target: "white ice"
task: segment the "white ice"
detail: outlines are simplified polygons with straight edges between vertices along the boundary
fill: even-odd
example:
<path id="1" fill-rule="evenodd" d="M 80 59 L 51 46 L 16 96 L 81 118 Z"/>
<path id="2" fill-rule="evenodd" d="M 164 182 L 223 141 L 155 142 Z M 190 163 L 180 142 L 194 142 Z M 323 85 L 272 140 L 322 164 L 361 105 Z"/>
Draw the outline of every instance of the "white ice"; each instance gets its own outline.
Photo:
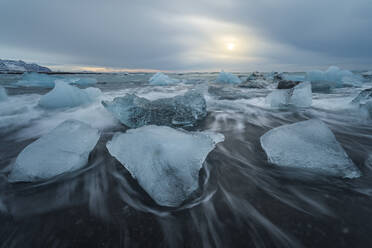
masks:
<path id="1" fill-rule="evenodd" d="M 216 144 L 224 140 L 224 135 L 211 132 L 187 132 L 163 126 L 155 126 L 151 125 L 135 129 L 128 130 L 126 133 L 117 133 L 107 144 L 107 148 L 112 156 L 119 160 L 144 189 L 159 205 L 173 207 L 179 206 L 185 200 L 198 188 L 199 171 L 208 154 L 215 148 Z"/>
<path id="2" fill-rule="evenodd" d="M 28 87 L 36 87 L 53 88 L 54 86 L 54 82 L 57 78 L 53 76 L 45 75 L 47 74 L 33 73 L 25 73 L 22 78 L 22 79 L 15 83 L 15 85 L 19 86 Z"/>
<path id="3" fill-rule="evenodd" d="M 280 126 L 269 131 L 260 138 L 261 145 L 267 155 L 269 162 L 280 166 L 310 169 L 315 170 L 328 175 L 337 176 L 347 178 L 355 178 L 360 176 L 360 172 L 338 142 L 330 129 L 321 120 L 311 119 L 313 120 L 304 121 L 293 124 Z"/>
<path id="4" fill-rule="evenodd" d="M 41 180 L 45 180 L 61 174 L 77 170 L 86 165 L 90 153 L 96 145 L 100 136 L 99 131 L 82 122 L 74 120 L 67 120 L 48 133 L 29 145 L 18 155 L 9 175 L 9 181 L 14 182 L 31 182 Z"/>
<path id="5" fill-rule="evenodd" d="M 0 102 L 3 101 L 7 100 L 8 96 L 7 97 L 7 93 L 5 89 L 5 88 L 0 86 Z"/>
<path id="6" fill-rule="evenodd" d="M 327 71 L 318 71 L 320 70 L 315 71 L 307 72 L 305 79 L 307 81 L 309 81 L 313 83 L 317 83 L 329 85 L 332 89 L 332 87 L 355 86 L 360 86 L 362 83 L 362 78 L 359 76 L 354 74 L 350 71 L 346 70 L 342 70 L 339 68 L 335 66 L 330 66 Z"/>
<path id="7" fill-rule="evenodd" d="M 238 77 L 231 73 L 222 71 L 219 74 L 218 78 L 216 80 L 217 83 L 230 84 L 240 84 L 241 82 L 242 81 Z"/>
<path id="8" fill-rule="evenodd" d="M 301 107 L 303 108 L 310 107 L 312 103 L 312 91 L 310 82 L 302 82 L 293 88 L 289 89 L 276 89 L 271 93 L 267 96 L 266 100 L 269 105 L 273 108 L 297 107 Z"/>
<path id="9" fill-rule="evenodd" d="M 179 80 L 177 79 L 170 78 L 170 77 L 161 72 L 157 72 L 156 74 L 152 76 L 149 80 L 149 84 L 152 85 L 169 85 L 179 83 Z"/>
<path id="10" fill-rule="evenodd" d="M 86 105 L 91 103 L 97 99 L 102 93 L 98 88 L 93 88 L 81 89 L 74 86 L 69 85 L 66 81 L 56 80 L 55 88 L 46 94 L 47 95 L 42 96 L 39 102 L 39 106 L 51 109 L 76 107 L 82 105 Z"/>

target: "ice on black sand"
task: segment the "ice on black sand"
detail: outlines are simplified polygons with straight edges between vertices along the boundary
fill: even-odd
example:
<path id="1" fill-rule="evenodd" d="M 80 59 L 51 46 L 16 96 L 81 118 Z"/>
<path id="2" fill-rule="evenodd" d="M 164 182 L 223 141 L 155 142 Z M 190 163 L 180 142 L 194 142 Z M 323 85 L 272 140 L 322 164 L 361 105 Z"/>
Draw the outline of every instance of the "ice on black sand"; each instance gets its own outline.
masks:
<path id="1" fill-rule="evenodd" d="M 86 165 L 90 153 L 96 145 L 100 136 L 99 130 L 91 127 L 87 124 L 74 120 L 67 120 L 59 125 L 50 132 L 29 145 L 18 155 L 9 175 L 9 181 L 14 182 L 30 182 L 47 179 L 64 173 L 74 171 L 79 169 Z"/>
<path id="2" fill-rule="evenodd" d="M 111 155 L 121 162 L 124 166 L 143 188 L 159 205 L 173 207 L 179 206 L 185 200 L 198 188 L 199 171 L 208 154 L 215 148 L 216 144 L 224 140 L 224 135 L 211 132 L 187 132 L 163 126 L 155 126 L 151 125 L 135 129 L 128 130 L 126 133 L 117 133 L 107 144 L 107 148 Z"/>
<path id="3" fill-rule="evenodd" d="M 293 124 L 280 126 L 269 131 L 260 138 L 262 148 L 266 152 L 269 162 L 281 166 L 310 169 L 319 171 L 325 174 L 347 178 L 355 178 L 361 175 L 359 170 L 354 164 L 337 140 L 331 130 L 321 120 L 311 119 L 313 120 L 304 121 Z"/>

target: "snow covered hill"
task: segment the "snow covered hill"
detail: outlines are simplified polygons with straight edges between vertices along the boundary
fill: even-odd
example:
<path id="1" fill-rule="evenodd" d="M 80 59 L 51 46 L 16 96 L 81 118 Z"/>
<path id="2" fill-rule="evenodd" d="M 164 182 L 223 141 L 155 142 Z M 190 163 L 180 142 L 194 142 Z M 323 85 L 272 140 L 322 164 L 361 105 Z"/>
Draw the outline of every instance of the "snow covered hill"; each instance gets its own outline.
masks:
<path id="1" fill-rule="evenodd" d="M 1 60 L 0 58 L 0 73 L 3 72 L 51 72 L 51 70 L 49 68 L 38 65 L 34 63 L 29 64 L 21 60 L 17 61 L 13 60 Z"/>

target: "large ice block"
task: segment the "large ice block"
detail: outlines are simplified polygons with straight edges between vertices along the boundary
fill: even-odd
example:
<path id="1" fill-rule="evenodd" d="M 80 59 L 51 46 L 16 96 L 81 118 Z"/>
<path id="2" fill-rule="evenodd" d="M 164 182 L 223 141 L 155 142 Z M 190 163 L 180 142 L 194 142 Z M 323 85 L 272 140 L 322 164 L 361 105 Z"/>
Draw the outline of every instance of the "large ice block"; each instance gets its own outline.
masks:
<path id="1" fill-rule="evenodd" d="M 224 135 L 210 132 L 187 132 L 163 126 L 155 126 L 151 125 L 135 129 L 128 130 L 126 133 L 116 133 L 112 139 L 106 146 L 111 155 L 120 161 L 141 186 L 159 205 L 173 207 L 179 206 L 185 200 L 199 187 L 199 172 L 208 154 L 215 148 L 216 144 L 224 140 Z"/>
<path id="2" fill-rule="evenodd" d="M 264 134 L 260 139 L 261 145 L 267 155 L 269 162 L 280 166 L 310 169 L 315 170 L 325 174 L 347 178 L 355 178 L 360 176 L 360 172 L 346 153 L 335 137 L 331 130 L 320 120 L 313 119 L 288 125 L 284 125 L 273 129 Z"/>
<path id="3" fill-rule="evenodd" d="M 90 153 L 96 145 L 100 136 L 98 129 L 93 128 L 82 122 L 74 120 L 67 120 L 48 133 L 26 147 L 18 156 L 13 166 L 9 175 L 9 181 L 14 182 L 31 182 L 41 180 L 45 180 L 61 174 L 77 170 L 86 165 Z"/>
<path id="4" fill-rule="evenodd" d="M 145 98 L 142 98 L 132 94 L 127 94 L 124 96 L 115 98 L 112 102 L 104 101 L 102 103 L 105 107 L 110 112 L 125 125 L 132 128 L 153 124 L 171 126 L 191 126 L 196 124 L 196 122 L 206 117 L 207 113 L 206 108 L 206 102 L 203 96 L 196 91 L 192 90 L 182 95 L 176 96 L 172 98 L 164 98 L 151 101 Z"/>
<path id="5" fill-rule="evenodd" d="M 312 91 L 310 82 L 303 82 L 298 84 L 292 88 L 288 89 L 277 89 L 268 95 L 266 99 L 267 103 L 269 103 L 272 108 L 278 108 L 297 107 L 301 107 L 303 108 L 310 107 L 312 103 Z"/>

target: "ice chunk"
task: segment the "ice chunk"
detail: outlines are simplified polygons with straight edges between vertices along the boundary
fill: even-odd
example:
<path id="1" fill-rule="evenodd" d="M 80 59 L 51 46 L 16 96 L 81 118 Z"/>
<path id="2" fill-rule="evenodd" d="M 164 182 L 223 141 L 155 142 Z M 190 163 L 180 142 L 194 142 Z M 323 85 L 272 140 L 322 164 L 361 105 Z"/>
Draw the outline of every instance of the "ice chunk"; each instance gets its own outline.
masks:
<path id="1" fill-rule="evenodd" d="M 227 72 L 221 71 L 216 81 L 217 83 L 234 84 L 240 84 L 241 82 L 241 80 L 236 76 L 231 73 Z"/>
<path id="2" fill-rule="evenodd" d="M 182 95 L 176 96 L 172 98 L 163 98 L 152 101 L 137 96 L 133 94 L 127 94 L 124 96 L 115 98 L 112 102 L 104 101 L 102 103 L 105 107 L 110 112 L 125 125 L 132 128 L 153 124 L 157 125 L 176 126 L 191 126 L 196 124 L 196 122 L 206 117 L 207 113 L 206 108 L 206 102 L 203 96 L 199 93 L 197 91 L 191 90 Z"/>
<path id="3" fill-rule="evenodd" d="M 371 88 L 363 90 L 357 97 L 355 97 L 351 102 L 353 105 L 358 107 L 362 116 L 368 118 L 372 117 L 372 88 Z"/>
<path id="4" fill-rule="evenodd" d="M 83 86 L 92 85 L 97 83 L 97 80 L 94 78 L 74 78 L 70 81 L 71 83 L 69 84 L 79 85 Z"/>
<path id="5" fill-rule="evenodd" d="M 86 165 L 90 153 L 94 148 L 97 143 L 100 136 L 98 129 L 94 129 L 87 124 L 74 120 L 67 120 L 48 133 L 26 147 L 18 156 L 9 176 L 9 181 L 14 182 L 30 182 L 47 179 L 64 173 L 74 171 L 79 169 Z"/>
<path id="6" fill-rule="evenodd" d="M 330 129 L 320 120 L 314 119 L 300 122 L 294 124 L 286 125 L 270 130 L 261 137 L 261 145 L 268 157 L 269 162 L 281 166 L 310 169 L 317 170 L 326 174 L 348 178 L 355 178 L 360 176 L 360 172 L 338 142 Z"/>
<path id="7" fill-rule="evenodd" d="M 158 72 L 150 78 L 149 83 L 152 85 L 167 85 L 179 83 L 179 80 L 170 78 L 170 77 L 161 72 Z"/>
<path id="8" fill-rule="evenodd" d="M 19 81 L 15 83 L 17 86 L 32 87 L 36 87 L 53 88 L 55 83 L 53 82 L 58 78 L 44 74 L 36 73 L 26 73 L 22 76 L 24 77 Z"/>
<path id="9" fill-rule="evenodd" d="M 141 186 L 159 205 L 173 207 L 177 207 L 193 193 L 198 187 L 199 172 L 209 152 L 214 149 L 216 144 L 224 140 L 224 135 L 210 132 L 188 132 L 162 126 L 155 126 L 151 125 L 135 129 L 128 130 L 126 133 L 117 133 L 107 144 L 107 148 L 110 154 L 120 161 Z"/>
<path id="10" fill-rule="evenodd" d="M 275 90 L 267 96 L 266 101 L 270 104 L 272 108 L 276 108 L 297 107 L 304 107 L 302 108 L 310 107 L 312 103 L 312 93 L 311 84 L 308 82 L 302 82 L 292 88 L 288 89 L 277 89 Z"/>
<path id="11" fill-rule="evenodd" d="M 346 70 L 342 70 L 335 66 L 331 66 L 328 70 L 324 72 L 322 71 L 315 71 L 307 72 L 305 79 L 306 81 L 310 81 L 314 85 L 313 89 L 322 89 L 321 84 L 326 85 L 331 88 L 334 88 L 348 86 L 360 86 L 362 82 L 362 78 L 360 76 L 356 75 L 351 72 Z"/>
<path id="12" fill-rule="evenodd" d="M 0 101 L 2 101 L 6 100 L 8 96 L 7 97 L 7 93 L 5 89 L 6 88 L 4 88 L 0 86 Z"/>
<path id="13" fill-rule="evenodd" d="M 292 73 L 290 74 L 284 74 L 283 77 L 284 80 L 293 81 L 301 81 L 299 82 L 305 81 L 305 75 L 300 74 L 296 74 Z"/>
<path id="14" fill-rule="evenodd" d="M 52 109 L 59 108 L 64 108 L 77 107 L 77 106 L 89 104 L 96 100 L 101 94 L 101 92 L 98 88 L 94 88 L 80 89 L 76 87 L 70 85 L 66 82 L 57 80 L 54 89 L 47 93 L 46 95 L 42 96 L 39 102 L 39 106 Z"/>

